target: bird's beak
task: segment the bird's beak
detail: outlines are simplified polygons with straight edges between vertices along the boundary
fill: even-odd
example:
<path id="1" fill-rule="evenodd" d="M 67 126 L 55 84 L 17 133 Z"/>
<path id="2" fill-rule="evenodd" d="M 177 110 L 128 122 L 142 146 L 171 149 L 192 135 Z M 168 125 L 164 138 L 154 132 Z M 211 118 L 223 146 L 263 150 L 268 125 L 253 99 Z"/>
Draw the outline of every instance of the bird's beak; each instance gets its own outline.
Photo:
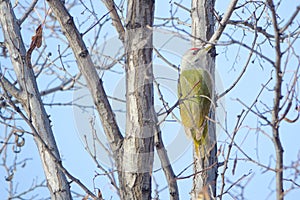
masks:
<path id="1" fill-rule="evenodd" d="M 211 44 L 207 44 L 205 47 L 205 49 L 207 52 L 211 50 L 213 46 Z"/>

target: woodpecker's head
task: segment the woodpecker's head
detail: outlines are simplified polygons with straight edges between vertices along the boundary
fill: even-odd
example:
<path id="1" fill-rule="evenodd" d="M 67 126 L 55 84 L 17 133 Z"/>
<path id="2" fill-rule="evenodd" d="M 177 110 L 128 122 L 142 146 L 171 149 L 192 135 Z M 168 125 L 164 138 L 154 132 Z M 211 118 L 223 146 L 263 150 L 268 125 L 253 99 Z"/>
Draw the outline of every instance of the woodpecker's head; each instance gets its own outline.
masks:
<path id="1" fill-rule="evenodd" d="M 202 68 L 206 69 L 206 56 L 212 48 L 212 45 L 208 45 L 198 48 L 192 48 L 190 49 L 183 55 L 181 63 L 181 70 L 183 70 L 195 68 Z"/>

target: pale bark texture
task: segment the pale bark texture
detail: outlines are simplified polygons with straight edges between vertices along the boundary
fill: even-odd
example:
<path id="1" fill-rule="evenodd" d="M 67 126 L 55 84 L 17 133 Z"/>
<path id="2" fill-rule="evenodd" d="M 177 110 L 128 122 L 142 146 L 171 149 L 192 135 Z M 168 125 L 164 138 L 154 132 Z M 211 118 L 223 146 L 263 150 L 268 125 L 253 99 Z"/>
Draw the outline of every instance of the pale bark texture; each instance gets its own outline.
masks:
<path id="1" fill-rule="evenodd" d="M 209 124 L 209 133 L 207 139 L 205 148 L 207 151 L 204 160 L 198 160 L 196 155 L 194 155 L 195 164 L 194 169 L 195 175 L 193 181 L 193 187 L 191 193 L 192 199 L 213 199 L 216 195 L 217 164 L 217 159 L 216 154 L 217 150 L 216 135 L 216 131 L 215 124 L 210 121 Z M 213 14 L 214 6 L 214 0 L 193 0 L 191 8 L 192 24 L 192 43 L 193 47 L 198 47 L 206 44 L 212 36 L 214 32 L 214 18 Z M 212 79 L 214 82 L 215 60 L 215 48 L 206 56 L 207 62 L 209 64 L 208 68 L 210 71 Z M 215 114 L 212 108 L 209 118 L 214 119 Z"/>
<path id="2" fill-rule="evenodd" d="M 160 128 L 158 124 L 158 120 L 157 116 L 148 116 L 154 118 L 156 126 L 154 139 L 154 143 L 162 166 L 162 168 L 165 174 L 166 179 L 168 183 L 169 190 L 170 200 L 178 200 L 179 196 L 178 185 L 177 186 L 176 176 L 174 172 L 168 156 L 162 139 L 161 132 Z M 119 39 L 123 42 L 124 46 L 126 44 L 124 40 L 125 34 L 125 30 L 123 26 L 117 11 L 113 0 L 102 0 L 110 13 L 111 18 L 114 26 L 119 35 Z M 151 28 L 149 25 L 145 31 L 145 38 L 141 38 L 141 42 L 142 40 L 147 41 L 146 48 L 152 48 L 152 34 L 149 28 Z M 146 72 L 152 73 L 152 69 L 147 67 Z M 132 21 L 133 14 L 127 15 Z M 128 73 L 129 78 L 136 78 L 129 73 Z M 150 54 L 144 58 L 151 59 Z M 150 15 L 154 12 L 147 12 L 147 15 Z M 128 84 L 134 84 L 134 79 Z M 133 35 L 137 33 L 129 33 L 132 37 Z M 131 29 L 127 29 L 128 31 L 132 31 Z M 133 41 L 128 41 L 128 44 Z M 153 103 L 151 99 L 149 102 Z M 150 63 L 148 67 L 151 67 Z M 151 98 L 149 95 L 147 98 Z M 128 109 L 130 106 L 128 103 Z M 151 112 L 155 112 L 152 109 Z M 147 166 L 146 169 L 150 169 Z M 131 13 L 135 11 L 130 11 Z M 151 79 L 147 81 L 152 81 Z M 128 48 L 131 52 L 130 48 Z M 139 29 L 135 30 L 138 31 Z M 135 7 L 130 7 L 133 8 Z"/>
<path id="3" fill-rule="evenodd" d="M 43 105 L 32 68 L 30 68 L 26 60 L 26 51 L 20 31 L 20 27 L 12 8 L 10 1 L 5 0 L 0 2 L 0 14 L 1 26 L 5 40 L 5 44 L 8 50 L 16 75 L 19 89 L 15 88 L 8 80 L 4 78 L 4 74 L 1 74 L 1 85 L 6 92 L 13 95 L 21 104 L 26 113 L 26 122 L 31 127 L 43 166 L 44 171 L 50 193 L 52 199 L 59 200 L 66 200 L 71 199 L 69 184 L 64 174 L 56 163 L 61 161 L 60 160 L 59 152 L 56 144 L 50 124 L 50 121 Z M 15 107 L 16 111 L 25 118 L 20 108 Z M 4 89 L 4 85 L 9 86 Z"/>
<path id="4" fill-rule="evenodd" d="M 123 147 L 124 152 L 122 166 L 122 178 L 120 181 L 121 199 L 151 199 L 151 179 L 153 161 L 154 145 L 154 136 L 156 124 L 155 119 L 153 84 L 152 53 L 152 32 L 150 28 L 153 24 L 154 12 L 154 1 L 129 0 L 127 6 L 127 10 L 125 38 L 126 68 L 126 94 L 127 104 L 126 108 L 127 112 L 126 123 L 126 136 L 124 140 Z"/>

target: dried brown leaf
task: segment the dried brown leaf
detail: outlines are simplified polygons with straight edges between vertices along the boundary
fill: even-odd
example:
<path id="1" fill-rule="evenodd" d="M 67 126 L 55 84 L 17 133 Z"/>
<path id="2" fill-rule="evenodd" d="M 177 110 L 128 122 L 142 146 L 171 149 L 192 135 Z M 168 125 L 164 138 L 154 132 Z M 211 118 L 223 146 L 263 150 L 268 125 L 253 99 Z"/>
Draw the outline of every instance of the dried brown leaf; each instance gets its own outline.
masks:
<path id="1" fill-rule="evenodd" d="M 83 199 L 82 197 L 82 200 L 88 200 L 89 196 L 87 193 L 86 195 Z"/>
<path id="2" fill-rule="evenodd" d="M 43 32 L 42 24 L 40 24 L 36 30 L 36 32 L 34 36 L 32 37 L 31 46 L 30 44 L 30 49 L 34 49 L 36 46 L 37 48 L 41 47 L 42 43 L 42 30 Z"/>

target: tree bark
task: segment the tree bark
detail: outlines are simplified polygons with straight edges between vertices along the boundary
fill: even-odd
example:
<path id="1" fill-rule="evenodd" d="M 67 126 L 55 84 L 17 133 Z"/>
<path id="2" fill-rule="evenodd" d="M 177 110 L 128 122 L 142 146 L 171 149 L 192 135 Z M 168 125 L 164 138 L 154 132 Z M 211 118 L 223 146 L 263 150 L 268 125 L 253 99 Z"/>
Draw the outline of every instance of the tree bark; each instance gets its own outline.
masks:
<path id="1" fill-rule="evenodd" d="M 274 106 L 272 112 L 272 123 L 273 141 L 275 149 L 276 155 L 276 200 L 284 200 L 283 175 L 283 154 L 284 150 L 281 142 L 279 126 L 280 118 L 281 100 L 283 95 L 282 92 L 282 85 L 283 81 L 282 72 L 281 61 L 282 57 L 280 37 L 279 29 L 278 24 L 276 10 L 273 0 L 267 0 L 271 13 L 274 31 L 275 47 L 275 51 L 276 57 L 274 65 L 275 70 L 276 74 L 276 84 L 274 90 Z"/>
<path id="2" fill-rule="evenodd" d="M 154 137 L 156 124 L 155 119 L 153 84 L 152 53 L 152 31 L 148 28 L 153 26 L 154 10 L 154 0 L 147 1 L 137 0 L 129 0 L 127 7 L 126 29 L 125 36 L 126 69 L 126 95 L 127 103 L 126 108 L 127 112 L 126 125 L 126 136 L 123 143 L 123 149 L 122 176 L 120 180 L 120 189 L 121 199 L 127 200 L 128 199 L 134 200 L 147 199 L 151 199 L 151 178 L 154 155 Z"/>
<path id="3" fill-rule="evenodd" d="M 50 121 L 43 105 L 34 74 L 32 69 L 28 65 L 25 58 L 26 56 L 26 50 L 20 32 L 20 28 L 12 8 L 10 1 L 6 0 L 0 1 L 0 15 L 1 25 L 5 40 L 5 44 L 9 52 L 20 89 L 18 95 L 14 96 L 22 105 L 27 115 L 27 122 L 30 123 L 38 149 L 43 166 L 44 171 L 51 197 L 51 199 L 60 200 L 64 200 L 71 199 L 69 184 L 63 172 L 59 168 L 56 163 L 61 161 L 60 158 L 59 153 L 50 124 Z M 16 111 L 20 113 L 22 111 L 18 110 Z M 6 90 L 10 88 L 2 88 Z M 9 90 L 7 92 L 12 94 Z M 49 151 L 51 151 L 51 156 Z M 55 160 L 53 157 L 54 154 Z"/>
<path id="4" fill-rule="evenodd" d="M 193 181 L 193 187 L 191 193 L 192 199 L 213 199 L 216 195 L 217 164 L 217 159 L 216 154 L 217 150 L 216 133 L 216 129 L 215 124 L 209 121 L 209 136 L 206 142 L 206 147 L 207 153 L 204 160 L 199 160 L 195 154 L 194 157 L 194 169 L 195 175 Z M 193 47 L 198 47 L 204 45 L 212 36 L 214 32 L 214 17 L 213 13 L 215 0 L 192 0 L 191 12 L 192 20 L 192 37 L 193 35 L 192 43 Z M 215 52 L 214 54 L 215 49 L 213 48 L 212 52 L 206 56 L 207 62 L 209 65 L 210 73 L 214 83 L 215 77 Z M 216 114 L 212 108 L 209 118 L 214 119 Z M 215 100 L 212 98 L 213 102 Z"/>

